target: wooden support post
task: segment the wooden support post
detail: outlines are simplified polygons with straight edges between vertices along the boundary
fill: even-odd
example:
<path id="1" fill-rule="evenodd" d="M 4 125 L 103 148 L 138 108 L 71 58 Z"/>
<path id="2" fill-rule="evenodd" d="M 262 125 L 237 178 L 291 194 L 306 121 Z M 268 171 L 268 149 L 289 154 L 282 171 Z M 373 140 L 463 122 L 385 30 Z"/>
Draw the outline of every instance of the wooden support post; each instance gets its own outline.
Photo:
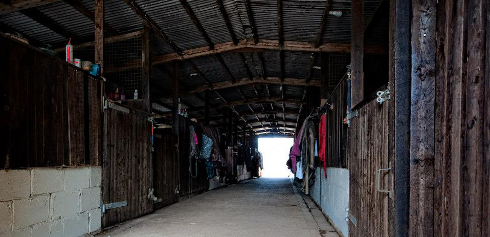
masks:
<path id="1" fill-rule="evenodd" d="M 178 95 L 179 84 L 178 73 L 178 63 L 180 62 L 174 61 L 172 67 L 172 92 L 173 104 L 172 108 L 173 114 L 173 118 L 172 129 L 174 149 L 174 161 L 177 166 L 175 174 L 175 179 L 178 180 L 178 187 L 180 191 L 180 158 L 179 135 L 179 126 Z"/>
<path id="2" fill-rule="evenodd" d="M 233 120 L 232 122 L 233 118 L 233 113 L 230 109 L 228 116 L 228 136 L 229 146 L 233 146 L 233 139 L 232 130 Z"/>
<path id="3" fill-rule="evenodd" d="M 233 122 L 234 131 L 233 142 L 233 146 L 237 144 L 238 138 L 238 119 L 237 115 L 235 115 L 233 116 L 234 124 Z"/>
<path id="4" fill-rule="evenodd" d="M 411 80 L 411 96 L 410 137 L 410 219 L 409 232 L 408 236 L 432 236 L 434 233 L 434 228 L 439 228 L 439 226 L 434 226 L 434 188 L 436 184 L 434 178 L 435 136 L 435 84 L 436 42 L 436 0 L 412 0 L 413 15 L 412 20 L 412 46 L 411 57 L 412 61 Z M 451 232 L 458 236 L 458 232 Z M 454 113 L 459 112 L 454 109 Z"/>
<path id="5" fill-rule="evenodd" d="M 173 61 L 172 80 L 172 84 L 173 112 L 173 121 L 172 130 L 174 135 L 178 136 L 179 134 L 179 117 L 178 102 L 179 98 L 178 97 L 179 82 L 178 75 L 178 63 L 176 60 L 174 63 Z M 178 141 L 177 144 L 178 146 Z"/>
<path id="6" fill-rule="evenodd" d="M 149 27 L 145 26 L 144 31 L 142 35 L 142 80 L 141 97 L 145 102 L 145 108 L 146 112 L 151 110 L 150 103 L 150 69 L 151 65 L 150 58 L 150 34 L 151 30 Z"/>
<path id="7" fill-rule="evenodd" d="M 321 85 L 320 90 L 321 96 L 321 100 L 320 104 L 323 105 L 326 101 L 326 100 L 329 95 L 329 87 L 328 68 L 328 57 L 327 53 L 321 53 L 321 79 L 320 77 Z"/>
<path id="8" fill-rule="evenodd" d="M 95 0 L 95 5 L 94 9 L 95 13 L 95 63 L 99 64 L 100 66 L 100 71 L 101 75 L 104 75 L 103 55 L 104 49 L 104 1 L 102 0 Z"/>
<path id="9" fill-rule="evenodd" d="M 352 75 L 351 80 L 351 108 L 353 108 L 363 101 L 364 97 L 364 72 L 363 68 L 364 52 L 364 0 L 352 0 L 351 3 L 352 14 L 351 29 L 351 71 Z"/>
<path id="10" fill-rule="evenodd" d="M 203 93 L 205 93 L 205 100 L 204 113 L 205 121 L 204 121 L 206 125 L 209 125 L 209 90 L 207 90 Z"/>

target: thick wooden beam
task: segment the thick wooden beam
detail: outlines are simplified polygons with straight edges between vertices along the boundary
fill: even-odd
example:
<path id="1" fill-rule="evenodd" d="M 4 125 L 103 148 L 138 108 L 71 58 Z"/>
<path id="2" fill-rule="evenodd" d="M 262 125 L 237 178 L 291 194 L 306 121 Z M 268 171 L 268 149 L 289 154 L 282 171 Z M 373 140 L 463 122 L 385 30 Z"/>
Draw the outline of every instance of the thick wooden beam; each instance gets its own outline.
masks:
<path id="1" fill-rule="evenodd" d="M 0 2 L 0 14 L 4 14 L 21 10 L 37 7 L 59 1 L 60 0 L 11 0 L 7 2 Z"/>
<path id="2" fill-rule="evenodd" d="M 291 99 L 287 99 L 283 101 L 282 98 L 255 98 L 251 99 L 246 100 L 248 101 L 243 100 L 233 101 L 229 102 L 229 105 L 234 106 L 242 105 L 247 104 L 251 104 L 270 103 L 281 103 L 283 102 L 287 104 L 295 104 L 299 105 L 303 103 L 302 101 L 298 100 Z"/>
<path id="3" fill-rule="evenodd" d="M 246 78 L 240 79 L 233 83 L 229 81 L 214 83 L 209 84 L 211 85 L 206 85 L 200 86 L 190 91 L 183 93 L 184 94 L 188 94 L 199 93 L 212 89 L 216 90 L 234 87 L 240 86 L 253 85 L 268 84 L 283 85 L 306 86 L 320 86 L 320 81 L 312 81 L 308 82 L 304 79 L 290 78 L 286 78 L 282 81 L 277 77 L 269 77 L 267 78 L 253 78 L 253 80 Z"/>
<path id="4" fill-rule="evenodd" d="M 95 4 L 94 8 L 95 14 L 95 63 L 99 64 L 100 66 L 100 71 L 101 75 L 104 75 L 104 59 L 103 55 L 104 49 L 104 0 L 95 0 Z"/>
<path id="5" fill-rule="evenodd" d="M 316 47 L 308 42 L 290 41 L 284 41 L 283 46 L 281 47 L 278 40 L 270 40 L 262 39 L 256 44 L 252 41 L 245 39 L 236 44 L 230 42 L 215 44 L 212 51 L 208 46 L 185 50 L 184 50 L 179 53 L 172 53 L 154 56 L 153 60 L 155 64 L 162 64 L 177 60 L 186 60 L 194 58 L 228 52 L 236 52 L 240 53 L 247 52 L 257 52 L 257 50 L 282 50 L 287 51 L 310 52 L 322 52 L 345 53 L 349 53 L 351 50 L 351 45 L 347 43 L 324 43 Z M 386 52 L 385 48 L 380 45 L 366 45 L 365 50 L 365 54 L 385 54 Z"/>
<path id="6" fill-rule="evenodd" d="M 95 23 L 95 14 L 84 6 L 81 1 L 77 0 L 62 0 L 71 6 L 76 10 Z M 106 23 L 104 23 L 104 29 L 109 35 L 114 36 L 118 35 L 118 31 Z"/>
<path id="7" fill-rule="evenodd" d="M 107 44 L 136 38 L 140 38 L 143 33 L 142 29 L 141 31 L 137 31 L 124 34 L 110 37 L 105 37 L 104 39 L 104 43 Z M 83 43 L 77 44 L 73 44 L 74 48 L 78 49 L 95 46 L 95 41 L 88 41 Z M 65 51 L 65 47 L 55 48 L 54 51 L 57 53 Z"/>
<path id="8" fill-rule="evenodd" d="M 412 33 L 411 37 L 412 47 L 411 57 L 412 61 L 411 80 L 411 105 L 410 128 L 410 221 L 409 236 L 433 236 L 435 228 L 440 228 L 434 225 L 434 187 L 439 184 L 434 181 L 435 135 L 435 93 L 436 49 L 436 11 L 437 5 L 436 0 L 412 0 L 413 13 L 412 20 Z M 457 235 L 462 234 L 457 227 L 450 233 Z M 455 37 L 465 37 L 463 32 L 455 32 Z M 449 49 L 463 55 L 464 50 Z M 459 133 L 452 138 L 457 141 L 461 134 Z M 450 198 L 448 205 L 454 204 Z M 461 111 L 453 110 L 454 115 Z M 462 163 L 456 168 L 461 170 Z M 458 127 L 465 127 L 459 122 Z M 453 75 L 457 75 L 457 68 Z M 461 76 L 458 80 L 464 80 Z M 459 187 L 451 187 L 457 190 Z M 460 210 L 461 207 L 454 207 Z M 456 175 L 457 171 L 452 173 Z"/>
<path id="9" fill-rule="evenodd" d="M 352 43 L 351 57 L 351 108 L 355 107 L 364 100 L 364 71 L 363 67 L 364 55 L 364 0 L 352 0 L 351 3 L 352 14 L 351 27 L 351 45 Z"/>
<path id="10" fill-rule="evenodd" d="M 142 89 L 141 94 L 142 98 L 145 102 L 145 105 L 148 112 L 151 109 L 150 104 L 150 72 L 151 68 L 150 55 L 151 50 L 150 41 L 150 35 L 151 29 L 145 26 L 144 33 L 142 36 Z"/>

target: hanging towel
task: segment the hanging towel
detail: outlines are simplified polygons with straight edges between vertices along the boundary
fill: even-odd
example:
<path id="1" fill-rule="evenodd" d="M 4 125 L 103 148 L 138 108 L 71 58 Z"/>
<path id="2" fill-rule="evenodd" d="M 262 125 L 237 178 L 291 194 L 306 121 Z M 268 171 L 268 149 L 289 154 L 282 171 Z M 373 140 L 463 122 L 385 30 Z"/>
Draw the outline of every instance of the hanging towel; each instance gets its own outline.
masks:
<path id="1" fill-rule="evenodd" d="M 326 146 L 327 142 L 326 131 L 326 121 L 327 119 L 326 114 L 324 114 L 320 117 L 319 128 L 319 157 L 322 162 L 323 162 L 324 172 L 325 178 L 327 178 L 326 165 Z"/>

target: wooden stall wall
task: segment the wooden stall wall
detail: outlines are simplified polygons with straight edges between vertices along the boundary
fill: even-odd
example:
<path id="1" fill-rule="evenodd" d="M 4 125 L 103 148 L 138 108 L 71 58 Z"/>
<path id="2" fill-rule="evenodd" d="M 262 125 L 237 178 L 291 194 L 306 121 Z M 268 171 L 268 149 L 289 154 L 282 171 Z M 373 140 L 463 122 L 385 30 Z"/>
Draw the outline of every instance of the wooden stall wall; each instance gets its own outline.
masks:
<path id="1" fill-rule="evenodd" d="M 155 209 L 157 209 L 169 205 L 178 201 L 179 177 L 178 168 L 179 170 L 178 162 L 175 158 L 174 153 L 175 149 L 173 139 L 173 135 L 169 133 L 159 133 L 154 135 L 154 146 L 155 150 L 153 154 L 154 176 L 154 182 L 155 196 L 162 199 L 160 203 L 155 203 Z"/>
<path id="2" fill-rule="evenodd" d="M 0 144 L 0 169 L 11 168 L 54 166 L 99 165 L 102 148 L 100 127 L 102 122 L 101 99 L 101 88 L 103 84 L 86 73 L 56 57 L 51 56 L 25 44 L 0 35 L 0 70 L 3 74 L 0 78 L 0 134 L 2 142 Z"/>
<path id="3" fill-rule="evenodd" d="M 388 213 L 388 197 L 387 193 L 378 192 L 377 187 L 377 178 L 376 176 L 378 169 L 389 167 L 389 143 L 390 139 L 389 128 L 389 111 L 393 102 L 389 100 L 380 105 L 374 100 L 358 109 L 358 116 L 352 118 L 348 143 L 348 166 L 350 177 L 349 212 L 351 216 L 349 223 L 349 236 L 389 236 L 388 231 L 389 226 Z M 382 189 L 387 189 L 388 184 L 387 172 L 381 172 L 380 180 Z"/>
<path id="4" fill-rule="evenodd" d="M 327 167 L 347 168 L 347 149 L 348 127 L 344 122 L 347 110 L 347 81 L 344 77 L 339 83 L 332 93 L 330 97 L 327 101 L 332 106 L 327 106 L 327 141 L 328 143 L 326 148 L 327 160 Z"/>
<path id="5" fill-rule="evenodd" d="M 189 126 L 191 125 L 191 121 L 187 118 L 179 116 L 179 133 L 180 131 L 179 140 L 179 150 L 180 158 L 179 156 L 180 174 L 180 197 L 198 193 L 203 192 L 209 189 L 209 181 L 207 178 L 206 168 L 204 162 L 198 162 L 198 173 L 196 178 L 191 177 L 191 174 L 189 170 L 190 139 L 190 131 Z"/>
<path id="6" fill-rule="evenodd" d="M 148 196 L 150 188 L 153 188 L 153 167 L 151 151 L 151 122 L 148 121 L 148 114 L 132 110 L 128 114 L 114 109 L 107 109 L 105 113 L 105 135 L 106 149 L 102 169 L 102 196 L 104 204 L 116 203 L 126 201 L 127 205 L 119 208 L 109 209 L 103 214 L 102 223 L 104 227 L 110 226 L 119 223 L 147 214 L 153 211 L 153 201 Z"/>
<path id="7" fill-rule="evenodd" d="M 488 1 L 474 0 L 448 0 L 430 1 L 414 0 L 412 4 L 413 8 L 412 33 L 412 105 L 412 126 L 410 180 L 410 236 L 490 236 L 490 186 L 489 170 L 490 162 L 490 20 Z"/>

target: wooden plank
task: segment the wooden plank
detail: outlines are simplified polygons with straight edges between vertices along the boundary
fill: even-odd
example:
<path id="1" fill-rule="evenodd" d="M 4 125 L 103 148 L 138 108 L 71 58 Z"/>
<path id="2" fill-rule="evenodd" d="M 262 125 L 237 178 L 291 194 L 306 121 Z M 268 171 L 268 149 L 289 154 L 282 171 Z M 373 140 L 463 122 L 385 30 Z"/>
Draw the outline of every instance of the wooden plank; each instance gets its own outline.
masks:
<path id="1" fill-rule="evenodd" d="M 364 100 L 364 71 L 363 67 L 364 55 L 364 0 L 352 0 L 351 3 L 352 14 L 351 27 L 351 94 L 351 108 L 355 107 Z"/>
<path id="2" fill-rule="evenodd" d="M 485 97 L 484 106 L 484 139 L 483 137 L 484 145 L 484 154 L 483 173 L 482 175 L 484 178 L 482 187 L 483 191 L 483 210 L 482 216 L 484 217 L 482 221 L 482 236 L 490 236 L 490 169 L 490 98 L 490 53 L 490 31 L 488 28 L 490 25 L 490 6 L 487 1 L 484 7 L 487 21 L 486 22 L 486 26 L 482 29 L 485 29 L 486 37 L 485 73 L 484 88 L 485 92 L 484 99 Z"/>
<path id="3" fill-rule="evenodd" d="M 85 145 L 84 114 L 84 102 L 83 87 L 84 81 L 83 74 L 76 69 L 71 67 L 72 68 L 68 68 L 68 74 L 67 89 L 69 96 L 67 100 L 68 125 L 69 135 L 68 139 L 69 143 L 69 157 L 67 165 L 75 166 L 76 165 L 84 164 L 85 154 Z"/>
<path id="4" fill-rule="evenodd" d="M 435 83 L 436 21 L 436 0 L 415 0 L 411 3 L 413 8 L 412 35 L 412 87 L 411 91 L 412 99 L 411 106 L 410 137 L 410 155 L 411 159 L 410 168 L 410 223 L 409 236 L 423 236 L 432 235 L 434 230 L 434 215 L 433 211 L 434 199 L 433 187 L 435 146 L 434 141 L 434 132 L 435 120 L 434 116 L 435 96 Z"/>
<path id="5" fill-rule="evenodd" d="M 435 106 L 435 137 L 436 141 L 435 145 L 434 180 L 438 184 L 440 184 L 444 178 L 444 171 L 445 169 L 444 162 L 446 158 L 444 152 L 444 140 L 447 135 L 445 119 L 445 94 L 447 90 L 446 75 L 446 54 L 448 49 L 446 43 L 447 32 L 446 23 L 446 14 L 443 13 L 446 7 L 446 0 L 440 0 L 437 6 L 437 40 L 436 63 L 436 83 L 435 87 L 436 91 Z M 441 228 L 434 228 L 434 236 L 442 236 L 444 230 L 443 221 L 444 217 L 443 213 L 444 209 L 443 185 L 436 185 L 434 188 L 434 225 Z"/>
<path id="6" fill-rule="evenodd" d="M 103 55 L 104 51 L 104 0 L 95 0 L 94 12 L 95 16 L 95 21 L 94 19 L 95 27 L 95 63 L 100 64 L 100 71 L 101 75 L 104 75 L 104 59 Z"/>
<path id="7" fill-rule="evenodd" d="M 462 98 L 464 87 L 462 80 L 464 67 L 463 64 L 464 55 L 463 40 L 465 20 L 464 14 L 464 6 L 461 1 L 455 2 L 446 1 L 446 29 L 447 35 L 445 44 L 448 49 L 445 54 L 447 75 L 445 79 L 446 83 L 445 104 L 445 120 L 444 157 L 446 157 L 443 164 L 443 178 L 442 182 L 443 194 L 445 198 L 443 208 L 442 235 L 463 235 L 460 218 L 462 213 L 462 197 L 463 195 L 461 173 L 462 175 L 463 143 L 462 135 L 463 121 L 463 117 Z"/>
<path id="8" fill-rule="evenodd" d="M 485 66 L 485 34 L 482 34 L 482 29 L 485 29 L 486 22 L 485 7 L 486 4 L 479 0 L 469 0 L 465 13 L 467 20 L 467 36 L 465 40 L 466 48 L 466 77 L 462 79 L 466 81 L 465 116 L 465 157 L 462 165 L 468 170 L 463 170 L 463 185 L 465 193 L 463 200 L 463 206 L 464 212 L 462 218 L 464 220 L 463 233 L 464 236 L 480 236 L 482 233 L 482 226 L 481 221 L 487 218 L 484 217 L 482 211 L 483 192 L 482 188 L 483 182 L 483 170 L 484 144 L 483 140 L 484 136 L 484 111 L 482 107 L 485 97 L 484 82 L 482 79 L 486 75 L 483 69 Z"/>

